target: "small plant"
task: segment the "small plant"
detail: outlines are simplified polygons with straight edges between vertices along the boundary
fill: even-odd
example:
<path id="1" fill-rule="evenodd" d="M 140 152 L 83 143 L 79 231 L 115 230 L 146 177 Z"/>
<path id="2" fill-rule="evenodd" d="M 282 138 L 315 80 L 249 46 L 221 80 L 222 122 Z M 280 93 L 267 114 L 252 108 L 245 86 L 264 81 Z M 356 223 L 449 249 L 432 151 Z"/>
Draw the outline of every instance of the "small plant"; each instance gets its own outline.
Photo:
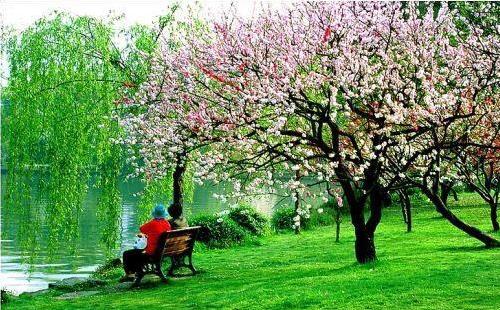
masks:
<path id="1" fill-rule="evenodd" d="M 294 223 L 298 221 L 296 221 L 297 214 L 294 208 L 290 207 L 283 207 L 276 210 L 273 215 L 271 220 L 271 224 L 274 230 L 278 231 L 291 230 L 295 228 Z M 310 224 L 310 218 L 302 217 L 300 220 L 300 225 L 301 229 L 305 229 L 309 228 Z"/>
<path id="2" fill-rule="evenodd" d="M 9 291 L 5 289 L 1 289 L 1 304 L 4 304 L 10 301 L 15 298 L 15 295 Z"/>
<path id="3" fill-rule="evenodd" d="M 265 234 L 269 227 L 269 221 L 267 217 L 259 212 L 249 205 L 242 204 L 237 207 L 230 210 L 228 216 L 242 227 L 250 232 L 250 234 L 258 236 Z"/>
<path id="4" fill-rule="evenodd" d="M 236 222 L 227 215 L 200 215 L 190 219 L 190 224 L 193 226 L 202 226 L 197 236 L 197 240 L 203 242 L 210 248 L 224 248 L 241 242 L 248 237 L 249 233 Z"/>
<path id="5" fill-rule="evenodd" d="M 329 201 L 321 205 L 316 209 L 311 212 L 311 215 L 310 226 L 314 227 L 323 226 L 329 226 L 335 224 L 335 212 L 334 205 L 333 201 Z"/>

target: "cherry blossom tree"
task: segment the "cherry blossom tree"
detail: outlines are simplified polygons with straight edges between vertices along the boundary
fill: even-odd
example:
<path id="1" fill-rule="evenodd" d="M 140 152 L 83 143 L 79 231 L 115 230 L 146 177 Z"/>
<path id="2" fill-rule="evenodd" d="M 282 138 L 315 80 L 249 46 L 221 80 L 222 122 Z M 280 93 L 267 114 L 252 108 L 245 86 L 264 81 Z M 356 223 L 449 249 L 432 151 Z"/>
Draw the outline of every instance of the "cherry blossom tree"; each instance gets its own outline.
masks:
<path id="1" fill-rule="evenodd" d="M 382 202 L 388 191 L 402 187 L 408 172 L 425 173 L 420 163 L 435 159 L 438 149 L 461 145 L 442 138 L 442 131 L 459 128 L 460 120 L 477 117 L 479 103 L 474 99 L 497 78 L 494 59 L 475 52 L 495 53 L 499 50 L 495 38 L 488 37 L 478 40 L 474 33 L 458 42 L 456 26 L 446 9 L 420 16 L 412 3 L 403 15 L 400 3 L 307 3 L 280 10 L 265 10 L 254 18 L 244 19 L 231 13 L 211 23 L 214 28 L 202 36 L 193 32 L 187 32 L 180 47 L 173 53 L 165 50 L 161 57 L 162 64 L 148 82 L 147 94 L 161 94 L 161 99 L 151 95 L 138 104 L 163 115 L 176 115 L 168 126 L 182 129 L 163 132 L 156 130 L 165 125 L 161 115 L 153 119 L 161 124 L 145 121 L 141 124 L 149 133 L 143 152 L 150 158 L 145 173 L 161 174 L 170 163 L 175 154 L 155 153 L 155 145 L 165 145 L 164 139 L 181 140 L 179 135 L 194 135 L 196 143 L 210 141 L 210 148 L 197 153 L 197 173 L 200 177 L 219 180 L 231 177 L 232 166 L 253 177 L 246 189 L 273 183 L 273 167 L 280 166 L 316 176 L 341 187 L 349 208 L 356 238 L 355 245 L 356 258 L 362 264 L 376 259 L 374 234 L 382 215 Z M 290 181 L 282 184 L 293 191 L 298 185 L 294 173 L 289 173 Z M 483 241 L 494 246 L 495 239 L 482 235 Z"/>
<path id="2" fill-rule="evenodd" d="M 134 169 L 132 175 L 141 176 L 146 184 L 146 190 L 166 181 L 172 188 L 161 194 L 171 196 L 172 204 L 168 211 L 172 218 L 172 223 L 187 225 L 183 213 L 183 208 L 186 191 L 192 192 L 193 186 L 192 178 L 196 165 L 197 154 L 212 143 L 213 138 L 209 133 L 208 115 L 206 115 L 203 107 L 194 107 L 184 100 L 186 96 L 176 97 L 173 92 L 179 92 L 179 86 L 184 85 L 183 71 L 176 65 L 181 65 L 175 57 L 179 48 L 184 44 L 182 35 L 188 30 L 187 24 L 174 19 L 175 6 L 171 15 L 167 15 L 155 37 L 155 41 L 160 41 L 161 45 L 157 52 L 157 56 L 150 60 L 150 55 L 144 55 L 150 62 L 151 69 L 147 80 L 140 85 L 138 91 L 125 98 L 123 104 L 125 114 L 121 118 L 121 124 L 127 133 L 121 142 L 128 146 L 130 154 L 128 161 Z M 193 28 L 191 23 L 189 30 L 201 36 L 205 32 L 203 23 L 196 17 L 192 23 L 197 23 Z M 164 184 L 158 188 L 165 189 Z"/>
<path id="3" fill-rule="evenodd" d="M 456 151 L 451 154 L 450 159 L 458 169 L 458 173 L 463 181 L 483 198 L 488 204 L 490 208 L 490 215 L 493 231 L 499 231 L 498 217 L 497 213 L 500 195 L 500 120 L 499 109 L 495 111 L 491 111 L 477 126 L 475 131 L 477 135 L 475 138 L 488 147 L 483 148 L 472 146 L 459 151 Z M 490 98 L 486 100 L 494 100 Z M 470 134 L 474 135 L 474 132 Z"/>

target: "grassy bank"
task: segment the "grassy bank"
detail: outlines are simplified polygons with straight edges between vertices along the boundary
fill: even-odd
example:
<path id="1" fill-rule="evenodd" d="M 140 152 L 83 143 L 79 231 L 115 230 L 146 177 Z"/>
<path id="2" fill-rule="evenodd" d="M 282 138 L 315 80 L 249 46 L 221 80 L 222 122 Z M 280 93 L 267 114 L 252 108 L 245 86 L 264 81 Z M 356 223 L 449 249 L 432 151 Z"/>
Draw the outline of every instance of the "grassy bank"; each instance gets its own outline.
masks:
<path id="1" fill-rule="evenodd" d="M 323 227 L 304 232 L 297 236 L 290 233 L 267 236 L 259 239 L 259 244 L 249 244 L 222 250 L 198 251 L 194 257 L 195 265 L 201 272 L 198 276 L 173 279 L 167 284 L 160 284 L 153 278 L 145 282 L 144 287 L 136 290 L 123 289 L 116 292 L 105 290 L 97 295 L 66 300 L 57 300 L 55 292 L 37 296 L 24 296 L 4 305 L 4 309 L 137 309 L 146 306 L 150 309 L 163 308 L 234 308 L 238 309 L 257 308 L 271 309 L 310 308 L 379 309 L 500 309 L 500 276 L 498 272 L 500 249 L 484 249 L 481 244 L 461 232 L 439 217 L 430 206 L 421 205 L 414 213 L 414 232 L 408 233 L 397 208 L 386 210 L 376 234 L 376 242 L 379 260 L 373 264 L 361 266 L 355 263 L 353 248 L 353 231 L 347 218 L 343 224 L 340 243 L 334 243 L 334 227 Z M 465 207 L 453 202 L 453 208 L 458 216 L 486 231 L 491 231 L 487 207 L 473 195 L 466 194 L 461 201 Z M 473 207 L 481 203 L 481 208 Z"/>

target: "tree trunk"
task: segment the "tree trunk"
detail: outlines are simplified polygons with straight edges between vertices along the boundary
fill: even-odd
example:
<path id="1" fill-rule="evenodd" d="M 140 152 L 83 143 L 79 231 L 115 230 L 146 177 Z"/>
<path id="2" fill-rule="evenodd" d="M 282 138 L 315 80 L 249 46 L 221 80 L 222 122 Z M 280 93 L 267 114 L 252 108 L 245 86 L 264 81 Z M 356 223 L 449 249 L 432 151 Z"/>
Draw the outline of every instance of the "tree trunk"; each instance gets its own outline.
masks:
<path id="1" fill-rule="evenodd" d="M 407 228 L 407 232 L 411 232 L 412 230 L 412 221 L 411 204 L 408 193 L 404 189 L 399 191 L 400 200 L 402 211 L 404 221 L 406 224 Z"/>
<path id="2" fill-rule="evenodd" d="M 365 225 L 360 226 L 355 226 L 355 233 L 356 237 L 355 244 L 355 251 L 356 257 L 358 262 L 362 264 L 369 263 L 375 261 L 376 257 L 376 253 L 375 248 L 374 241 L 366 229 Z"/>
<path id="3" fill-rule="evenodd" d="M 441 183 L 441 199 L 446 206 L 448 206 L 448 204 L 447 202 L 450 195 L 451 194 L 453 194 L 453 197 L 455 201 L 458 201 L 458 197 L 456 192 L 453 188 L 454 184 L 454 182 L 448 181 L 444 181 L 442 182 Z"/>
<path id="4" fill-rule="evenodd" d="M 438 195 L 433 194 L 429 189 L 425 187 L 420 187 L 427 196 L 434 204 L 438 212 L 453 225 L 466 233 L 484 243 L 486 247 L 490 248 L 493 247 L 500 247 L 500 243 L 499 241 L 484 233 L 480 230 L 474 227 L 469 225 L 462 221 L 451 212 L 444 204 Z"/>
<path id="5" fill-rule="evenodd" d="M 441 199 L 445 206 L 448 206 L 447 201 L 450 193 L 451 187 L 445 184 L 442 184 L 441 187 Z"/>
<path id="6" fill-rule="evenodd" d="M 405 206 L 407 218 L 407 232 L 411 232 L 412 230 L 412 216 L 411 203 L 408 195 L 406 193 L 405 195 Z"/>
<path id="7" fill-rule="evenodd" d="M 368 263 L 373 261 L 376 259 L 375 244 L 374 246 L 373 233 L 369 232 L 364 222 L 363 205 L 359 204 L 350 207 L 352 223 L 355 229 L 355 234 L 356 238 L 355 243 L 355 252 L 357 261 L 362 264 Z"/>
<path id="8" fill-rule="evenodd" d="M 177 158 L 177 163 L 173 173 L 173 202 L 168 211 L 170 215 L 174 221 L 182 217 L 183 211 L 183 179 L 184 173 L 186 169 L 185 165 L 184 154 L 179 154 Z"/>
<path id="9" fill-rule="evenodd" d="M 300 197 L 299 192 L 297 189 L 294 194 L 296 199 L 295 202 L 295 216 L 297 216 L 299 215 L 300 203 Z M 302 223 L 302 219 L 300 216 L 300 225 L 296 226 L 293 227 L 295 227 L 294 230 L 295 234 L 299 234 L 300 232 L 301 227 Z M 296 173 L 295 178 L 296 181 L 300 181 L 301 176 L 299 171 L 297 169 Z"/>
<path id="10" fill-rule="evenodd" d="M 335 242 L 338 243 L 340 242 L 340 222 L 337 222 L 336 225 L 336 237 Z"/>
<path id="11" fill-rule="evenodd" d="M 375 185 L 370 195 L 370 216 L 366 224 L 367 231 L 370 237 L 373 239 L 374 233 L 377 227 L 380 222 L 382 214 L 382 208 L 384 200 L 386 196 L 382 189 L 379 185 Z"/>
<path id="12" fill-rule="evenodd" d="M 495 189 L 491 187 L 491 181 L 487 180 L 490 179 L 486 175 L 484 182 L 485 184 L 484 188 L 480 187 L 471 180 L 468 180 L 467 185 L 478 194 L 480 195 L 483 200 L 489 204 L 490 208 L 490 217 L 493 228 L 495 232 L 499 230 L 499 225 L 497 217 L 498 201 L 498 193 L 499 189 Z M 494 190 L 495 192 L 492 197 L 491 190 Z"/>
<path id="13" fill-rule="evenodd" d="M 299 196 L 298 192 L 295 192 L 295 199 L 296 197 L 295 204 L 295 214 L 296 216 L 300 213 L 298 213 L 300 207 L 300 203 Z M 300 232 L 300 227 L 302 224 L 302 223 L 300 224 L 293 227 L 295 227 L 294 230 L 295 234 L 299 234 Z"/>
<path id="14" fill-rule="evenodd" d="M 493 231 L 499 231 L 499 226 L 497 214 L 498 204 L 494 202 L 490 202 L 490 216 L 493 228 Z"/>
<path id="15" fill-rule="evenodd" d="M 335 207 L 336 213 L 335 221 L 336 223 L 336 237 L 335 241 L 337 244 L 340 240 L 341 216 L 341 211 L 339 206 L 337 205 L 336 209 Z"/>
<path id="16" fill-rule="evenodd" d="M 373 237 L 373 233 L 369 233 L 366 226 L 364 216 L 364 207 L 366 200 L 364 197 L 358 198 L 354 189 L 349 181 L 350 178 L 344 166 L 339 164 L 339 167 L 336 172 L 338 176 L 341 180 L 340 183 L 343 189 L 346 199 L 348 203 L 351 217 L 351 221 L 354 227 L 356 240 L 355 241 L 355 253 L 357 261 L 362 264 L 372 262 L 376 260 L 376 255 Z M 375 222 L 375 218 L 371 221 Z"/>

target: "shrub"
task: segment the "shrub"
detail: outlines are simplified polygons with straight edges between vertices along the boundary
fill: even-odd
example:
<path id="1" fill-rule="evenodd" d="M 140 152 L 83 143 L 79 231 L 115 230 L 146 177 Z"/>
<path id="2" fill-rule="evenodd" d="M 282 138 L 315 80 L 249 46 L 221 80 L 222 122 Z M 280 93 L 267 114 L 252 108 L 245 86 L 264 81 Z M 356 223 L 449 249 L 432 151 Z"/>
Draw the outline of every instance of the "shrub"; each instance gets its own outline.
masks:
<path id="1" fill-rule="evenodd" d="M 248 205 L 239 205 L 238 207 L 234 208 L 229 212 L 228 216 L 242 227 L 250 232 L 250 234 L 259 236 L 264 234 L 268 229 L 269 225 L 269 221 L 267 217 L 256 210 L 252 207 Z"/>
<path id="2" fill-rule="evenodd" d="M 272 226 L 276 231 L 289 230 L 293 229 L 294 220 L 293 218 L 297 215 L 293 207 L 281 207 L 275 211 L 272 217 L 271 221 Z M 309 219 L 302 217 L 300 223 L 301 229 L 305 229 L 309 228 L 310 218 Z"/>
<path id="3" fill-rule="evenodd" d="M 1 304 L 5 304 L 5 303 L 9 302 L 15 298 L 15 295 L 9 291 L 5 289 L 1 289 Z"/>
<path id="4" fill-rule="evenodd" d="M 308 218 L 301 217 L 301 229 L 305 230 L 320 226 L 327 226 L 334 225 L 336 212 L 335 207 L 336 202 L 331 200 L 310 211 L 310 217 Z M 277 231 L 284 230 L 289 230 L 293 229 L 294 220 L 293 219 L 296 215 L 294 207 L 283 207 L 276 210 L 272 217 L 271 222 L 272 227 Z M 343 207 L 341 211 L 343 217 L 349 215 L 349 208 Z M 322 212 L 317 212 L 320 208 Z"/>
<path id="5" fill-rule="evenodd" d="M 335 224 L 335 215 L 334 202 L 332 201 L 328 201 L 328 202 L 321 205 L 316 209 L 311 210 L 310 221 L 310 226 L 312 227 L 325 226 L 329 226 Z M 322 211 L 320 214 L 318 211 L 320 208 Z"/>
<path id="6" fill-rule="evenodd" d="M 221 248 L 228 247 L 235 244 L 241 243 L 248 235 L 247 231 L 240 226 L 228 216 L 208 215 L 202 215 L 190 218 L 190 226 L 202 226 L 197 236 L 197 240 L 206 244 L 210 248 Z"/>
<path id="7" fill-rule="evenodd" d="M 337 202 L 333 200 L 329 200 L 329 201 L 321 205 L 316 209 L 322 209 L 322 213 L 317 212 L 317 210 L 313 210 L 311 213 L 311 226 L 329 226 L 335 224 L 336 210 Z M 341 216 L 344 217 L 349 216 L 349 207 L 343 206 L 341 210 Z"/>

